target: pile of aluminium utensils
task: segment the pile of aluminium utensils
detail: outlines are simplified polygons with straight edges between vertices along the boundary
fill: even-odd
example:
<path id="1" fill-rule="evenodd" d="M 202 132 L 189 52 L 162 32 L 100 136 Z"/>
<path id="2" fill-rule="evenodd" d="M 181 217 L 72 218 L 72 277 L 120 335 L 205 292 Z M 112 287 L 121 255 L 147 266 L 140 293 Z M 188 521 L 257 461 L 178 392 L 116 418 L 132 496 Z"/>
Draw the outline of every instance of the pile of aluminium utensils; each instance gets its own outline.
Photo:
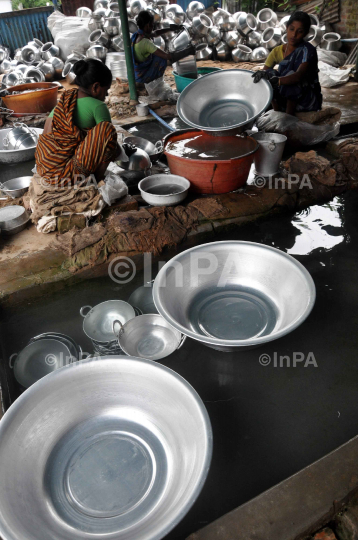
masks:
<path id="1" fill-rule="evenodd" d="M 236 62 L 264 62 L 272 49 L 286 40 L 286 27 L 289 16 L 280 17 L 275 12 L 268 8 L 261 9 L 256 15 L 244 12 L 231 13 L 220 8 L 210 15 L 204 13 L 206 7 L 200 2 L 195 0 L 189 4 L 186 12 L 177 4 L 170 4 L 168 0 L 128 0 L 127 8 L 130 32 L 135 32 L 137 28 L 135 19 L 141 10 L 148 10 L 153 14 L 156 29 L 167 28 L 172 22 L 185 28 L 190 40 L 196 47 L 196 60 L 205 60 L 213 58 L 223 61 L 232 60 Z M 127 74 L 118 4 L 109 0 L 95 0 L 93 13 L 87 8 L 80 8 L 77 15 L 90 17 L 89 26 L 93 31 L 90 37 L 91 45 L 87 52 L 87 56 L 102 59 L 112 71 L 114 77 L 126 78 Z M 314 45 L 330 50 L 338 50 L 341 44 L 339 34 L 326 33 L 325 23 L 321 23 L 316 15 L 311 14 L 312 25 L 306 40 Z M 170 31 L 161 37 L 155 38 L 156 45 L 165 51 L 181 50 L 173 47 L 173 41 L 179 32 Z"/>
<path id="2" fill-rule="evenodd" d="M 140 11 L 148 10 L 154 15 L 155 29 L 163 29 L 174 23 L 183 27 L 178 31 L 169 31 L 161 37 L 154 38 L 154 43 L 164 51 L 181 50 L 172 46 L 177 35 L 185 30 L 188 36 L 188 41 L 196 45 L 196 58 L 192 57 L 189 68 L 198 60 L 208 60 L 212 58 L 222 61 L 249 62 L 264 62 L 272 49 L 278 45 L 286 42 L 286 26 L 290 15 L 281 17 L 269 8 L 262 9 L 255 15 L 244 12 L 231 13 L 219 7 L 213 14 L 204 14 L 205 8 L 201 2 L 194 0 L 188 6 L 186 12 L 177 4 L 170 4 L 168 0 L 128 0 L 127 9 L 130 34 L 137 30 L 136 18 Z M 24 47 L 16 51 L 13 59 L 10 58 L 10 52 L 6 47 L 0 46 L 0 71 L 5 75 L 2 89 L 7 87 L 29 82 L 41 82 L 63 77 L 70 83 L 74 83 L 75 79 L 73 64 L 86 57 L 75 50 L 68 56 L 65 63 L 59 58 L 59 49 L 52 43 L 43 44 L 35 38 Z M 93 11 L 86 7 L 79 8 L 76 13 L 77 16 L 88 20 L 88 26 L 91 31 L 86 56 L 105 62 L 112 72 L 114 78 L 127 79 L 127 72 L 118 2 L 109 0 L 95 0 Z M 327 32 L 325 24 L 320 22 L 316 15 L 310 14 L 312 25 L 306 40 L 315 46 L 328 50 L 338 51 L 341 46 L 340 35 L 332 32 Z M 188 62 L 184 59 L 182 63 L 184 73 Z M 183 49 L 189 43 L 183 40 Z"/>
<path id="3" fill-rule="evenodd" d="M 10 50 L 4 46 L 0 46 L 0 73 L 4 75 L 2 82 L 2 90 L 5 88 L 27 83 L 50 82 L 56 79 L 62 78 L 62 72 L 64 67 L 64 63 L 60 57 L 60 51 L 58 47 L 51 42 L 43 44 L 40 40 L 35 38 L 24 47 L 16 50 L 13 60 L 10 56 Z"/>

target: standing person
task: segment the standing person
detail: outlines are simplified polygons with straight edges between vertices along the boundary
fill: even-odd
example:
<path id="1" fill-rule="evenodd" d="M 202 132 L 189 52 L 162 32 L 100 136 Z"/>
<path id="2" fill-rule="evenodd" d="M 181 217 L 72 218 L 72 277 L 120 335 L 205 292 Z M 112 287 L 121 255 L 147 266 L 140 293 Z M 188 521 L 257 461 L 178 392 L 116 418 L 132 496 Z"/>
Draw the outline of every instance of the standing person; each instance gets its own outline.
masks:
<path id="1" fill-rule="evenodd" d="M 287 43 L 277 47 L 269 54 L 263 70 L 255 73 L 253 77 L 255 83 L 264 78 L 272 84 L 274 91 L 272 105 L 275 111 L 282 111 L 293 116 L 297 112 L 319 111 L 322 106 L 322 97 L 321 88 L 318 77 L 318 60 L 316 48 L 304 39 L 308 33 L 311 25 L 311 20 L 307 13 L 297 10 L 290 18 L 287 24 Z M 278 63 L 278 71 L 272 69 Z"/>
<path id="2" fill-rule="evenodd" d="M 168 28 L 161 29 L 154 32 L 154 16 L 148 11 L 143 10 L 139 13 L 136 20 L 138 27 L 138 31 L 133 34 L 131 39 L 132 43 L 132 51 L 135 73 L 135 79 L 138 84 L 149 83 L 163 76 L 169 61 L 172 63 L 195 53 L 195 48 L 191 45 L 182 51 L 171 53 L 166 53 L 159 48 L 153 43 L 152 38 L 159 36 L 173 30 L 179 30 L 180 26 L 173 24 Z"/>
<path id="3" fill-rule="evenodd" d="M 112 72 L 101 62 L 94 59 L 86 59 L 76 63 L 73 68 L 79 88 L 65 91 L 56 107 L 50 114 L 46 121 L 43 133 L 39 139 L 35 156 L 38 174 L 44 178 L 49 184 L 64 183 L 72 183 L 76 175 L 83 175 L 88 178 L 93 173 L 98 181 L 103 179 L 109 163 L 123 152 L 117 142 L 117 135 L 116 130 L 111 121 L 111 117 L 107 106 L 104 102 L 112 82 Z"/>

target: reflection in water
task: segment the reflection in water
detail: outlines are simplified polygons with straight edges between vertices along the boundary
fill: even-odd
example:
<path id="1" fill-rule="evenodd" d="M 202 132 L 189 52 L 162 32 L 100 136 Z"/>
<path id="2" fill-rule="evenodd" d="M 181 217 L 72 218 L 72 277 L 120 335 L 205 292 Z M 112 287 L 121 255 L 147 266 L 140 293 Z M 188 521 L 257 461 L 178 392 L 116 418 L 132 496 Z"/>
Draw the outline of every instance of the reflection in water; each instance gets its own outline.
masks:
<path id="1" fill-rule="evenodd" d="M 294 255 L 306 255 L 318 248 L 329 250 L 335 246 L 343 242 L 345 238 L 343 233 L 342 222 L 339 211 L 342 206 L 341 200 L 337 197 L 332 201 L 324 205 L 313 206 L 296 215 L 292 220 L 292 224 L 299 232 L 295 239 L 295 242 L 292 248 L 287 249 L 287 253 Z"/>

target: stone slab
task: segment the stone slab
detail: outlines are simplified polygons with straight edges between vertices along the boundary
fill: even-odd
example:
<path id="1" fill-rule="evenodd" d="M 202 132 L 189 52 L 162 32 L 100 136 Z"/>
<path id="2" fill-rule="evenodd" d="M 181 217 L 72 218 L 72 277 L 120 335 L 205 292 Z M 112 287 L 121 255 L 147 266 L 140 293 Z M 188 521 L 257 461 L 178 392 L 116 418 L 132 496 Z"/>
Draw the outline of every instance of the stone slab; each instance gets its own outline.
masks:
<path id="1" fill-rule="evenodd" d="M 336 513 L 344 506 L 352 495 L 358 491 L 357 463 L 358 459 L 358 436 L 351 440 L 326 456 L 252 500 L 220 518 L 197 532 L 189 536 L 187 540 L 300 540 L 315 532 L 331 520 Z"/>

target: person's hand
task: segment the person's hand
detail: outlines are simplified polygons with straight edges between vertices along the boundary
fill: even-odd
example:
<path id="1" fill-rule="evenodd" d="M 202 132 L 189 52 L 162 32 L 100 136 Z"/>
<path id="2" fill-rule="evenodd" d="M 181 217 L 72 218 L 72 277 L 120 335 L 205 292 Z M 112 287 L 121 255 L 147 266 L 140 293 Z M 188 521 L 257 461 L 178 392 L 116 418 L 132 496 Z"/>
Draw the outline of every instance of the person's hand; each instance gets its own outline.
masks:
<path id="1" fill-rule="evenodd" d="M 252 76 L 254 84 L 255 83 L 257 83 L 263 79 L 269 80 L 269 72 L 266 70 L 262 70 L 255 72 Z"/>
<path id="2" fill-rule="evenodd" d="M 262 71 L 258 71 L 252 75 L 253 81 L 254 83 L 258 83 L 260 80 L 264 79 L 268 81 L 269 81 L 273 88 L 276 88 L 279 84 L 279 78 L 274 71 L 266 70 L 260 70 Z"/>
<path id="3" fill-rule="evenodd" d="M 273 88 L 275 88 L 279 86 L 279 77 L 275 75 L 272 75 L 269 79 L 269 81 Z"/>

